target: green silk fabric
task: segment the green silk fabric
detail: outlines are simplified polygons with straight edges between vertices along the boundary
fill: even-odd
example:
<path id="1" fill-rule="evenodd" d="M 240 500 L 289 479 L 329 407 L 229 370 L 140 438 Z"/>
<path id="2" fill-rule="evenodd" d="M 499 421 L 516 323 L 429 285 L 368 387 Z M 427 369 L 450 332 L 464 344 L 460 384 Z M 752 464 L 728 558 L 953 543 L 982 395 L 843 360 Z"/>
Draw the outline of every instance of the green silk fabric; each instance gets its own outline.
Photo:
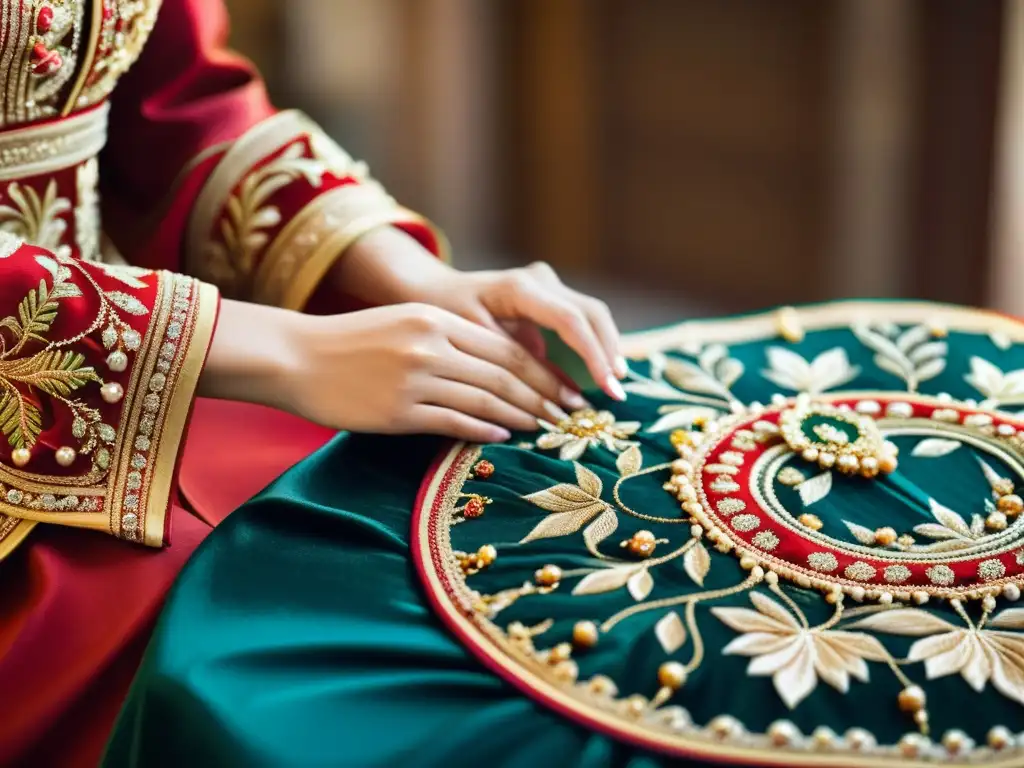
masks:
<path id="1" fill-rule="evenodd" d="M 341 435 L 227 519 L 202 545 L 175 585 L 108 748 L 104 766 L 410 766 L 478 765 L 652 768 L 681 762 L 603 735 L 538 703 L 485 667 L 433 613 L 411 560 L 411 513 L 424 475 L 443 447 L 437 440 Z M 894 704 L 902 685 L 882 663 L 870 664 L 870 683 L 852 681 L 845 696 L 823 681 L 792 711 L 783 706 L 769 676 L 748 676 L 749 657 L 721 653 L 738 633 L 711 614 L 712 607 L 752 607 L 748 592 L 696 607 L 707 658 L 669 704 L 684 706 L 698 725 L 728 713 L 759 734 L 784 717 L 806 734 L 823 725 L 841 734 L 852 726 L 867 729 L 887 745 L 914 728 Z M 518 543 L 548 514 L 522 497 L 561 483 L 576 483 L 573 464 L 552 451 L 515 448 L 522 434 L 508 445 L 484 447 L 482 456 L 497 467 L 493 478 L 467 480 L 463 491 L 493 498 L 482 517 L 452 527 L 452 546 L 470 552 L 489 543 L 500 553 L 496 565 L 467 578 L 474 589 L 488 595 L 522 583 L 547 562 L 565 569 L 598 567 L 579 534 Z M 830 494 L 811 508 L 837 540 L 856 543 L 842 521 L 906 531 L 935 521 L 928 500 L 961 511 L 968 522 L 988 490 L 979 458 L 999 474 L 1018 479 L 1006 462 L 968 445 L 932 458 L 910 458 L 921 434 L 894 436 L 901 451 L 898 472 L 872 481 L 836 476 Z M 875 364 L 875 354 L 844 327 L 807 333 L 797 344 L 762 338 L 730 344 L 727 351 L 745 370 L 730 388 L 737 401 L 768 403 L 773 393 L 794 394 L 766 376 L 766 348 L 784 346 L 808 360 L 839 347 L 857 373 L 833 391 L 906 391 L 903 380 Z M 581 680 L 599 672 L 611 677 L 624 695 L 638 690 L 648 695 L 665 655 L 651 629 L 664 612 L 651 611 L 625 620 L 578 660 Z M 994 691 L 991 683 L 979 694 L 957 673 L 928 681 L 922 663 L 902 668 L 927 690 L 933 735 L 959 728 L 981 743 L 991 725 L 1021 722 L 1021 704 Z M 923 395 L 949 394 L 957 400 L 985 399 L 968 378 L 977 357 L 1005 372 L 1024 370 L 1024 346 L 999 344 L 986 334 L 950 331 L 945 368 L 917 387 Z M 554 618 L 549 645 L 568 638 L 576 620 L 602 619 L 637 603 L 624 589 L 577 597 L 566 587 L 546 596 L 523 598 L 501 612 L 497 625 Z M 595 405 L 644 424 L 637 436 L 646 467 L 677 458 L 667 431 L 647 431 L 668 413 L 665 401 L 633 393 L 624 405 L 590 392 Z M 701 587 L 678 565 L 659 568 L 649 600 L 735 585 L 746 576 L 735 555 L 710 551 L 712 565 Z M 667 474 L 653 473 L 622 484 L 622 503 L 655 517 L 680 518 L 679 503 L 661 488 Z M 690 526 L 642 522 L 620 514 L 619 528 L 601 549 L 620 558 L 618 542 L 642 527 L 678 545 Z M 601 479 L 606 501 L 619 474 L 615 452 L 591 447 L 578 461 Z M 832 615 L 821 593 L 787 584 L 782 587 L 814 626 Z M 796 516 L 803 503 L 796 489 L 776 484 L 777 499 Z M 895 657 L 904 658 L 915 638 L 878 634 Z M 960 627 L 959 618 L 935 600 L 921 609 Z M 631 361 L 641 378 L 656 376 L 647 361 Z M 817 471 L 794 458 L 791 463 L 812 476 Z"/>

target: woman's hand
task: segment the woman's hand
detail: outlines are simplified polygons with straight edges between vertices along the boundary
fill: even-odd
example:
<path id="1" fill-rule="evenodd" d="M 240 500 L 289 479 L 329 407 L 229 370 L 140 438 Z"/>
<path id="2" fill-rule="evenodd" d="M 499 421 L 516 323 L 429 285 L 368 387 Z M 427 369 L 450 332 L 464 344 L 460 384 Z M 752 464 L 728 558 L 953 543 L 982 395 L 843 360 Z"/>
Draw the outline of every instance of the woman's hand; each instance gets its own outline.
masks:
<path id="1" fill-rule="evenodd" d="M 382 228 L 367 235 L 350 248 L 338 263 L 333 276 L 337 288 L 364 301 L 375 304 L 393 304 L 403 302 L 420 302 L 444 309 L 501 335 L 514 337 L 537 357 L 544 357 L 543 341 L 537 326 L 554 330 L 585 362 L 594 380 L 612 397 L 623 401 L 625 394 L 617 379 L 626 375 L 626 364 L 619 350 L 619 333 L 606 304 L 566 287 L 548 265 L 539 263 L 520 269 L 462 273 L 440 262 L 404 233 L 390 228 Z"/>
<path id="2" fill-rule="evenodd" d="M 276 407 L 333 428 L 376 433 L 434 433 L 476 442 L 500 442 L 510 438 L 509 429 L 534 431 L 537 418 L 556 419 L 561 407 L 576 408 L 584 406 L 579 394 L 567 388 L 522 346 L 504 335 L 433 306 L 405 304 L 325 317 L 309 316 L 225 300 L 201 386 L 201 395 L 251 401 Z"/>

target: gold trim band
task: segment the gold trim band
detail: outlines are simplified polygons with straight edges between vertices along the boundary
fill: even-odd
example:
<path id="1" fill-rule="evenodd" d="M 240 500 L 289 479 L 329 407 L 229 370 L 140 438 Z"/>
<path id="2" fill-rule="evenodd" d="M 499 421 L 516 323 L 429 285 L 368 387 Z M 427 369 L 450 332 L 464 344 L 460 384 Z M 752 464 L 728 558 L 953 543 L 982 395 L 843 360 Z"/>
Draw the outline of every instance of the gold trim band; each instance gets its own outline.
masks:
<path id="1" fill-rule="evenodd" d="M 80 164 L 97 155 L 106 143 L 109 105 L 105 103 L 97 108 L 71 117 L 43 124 L 0 132 L 0 181 L 9 181 L 49 173 Z"/>

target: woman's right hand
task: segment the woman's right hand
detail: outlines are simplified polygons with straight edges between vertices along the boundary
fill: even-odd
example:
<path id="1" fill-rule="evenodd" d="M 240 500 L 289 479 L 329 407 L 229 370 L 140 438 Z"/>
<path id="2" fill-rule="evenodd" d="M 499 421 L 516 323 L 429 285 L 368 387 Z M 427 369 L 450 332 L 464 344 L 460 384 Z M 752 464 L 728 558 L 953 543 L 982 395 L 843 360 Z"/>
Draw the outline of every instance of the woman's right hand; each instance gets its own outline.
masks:
<path id="1" fill-rule="evenodd" d="M 561 408 L 577 409 L 585 404 L 579 394 L 566 387 L 522 346 L 502 335 L 446 311 L 429 305 L 403 304 L 325 317 L 310 316 L 225 301 L 201 388 L 202 395 L 261 402 L 336 429 L 381 433 L 433 433 L 475 442 L 502 442 L 510 437 L 509 430 L 534 431 L 537 418 L 552 420 Z"/>

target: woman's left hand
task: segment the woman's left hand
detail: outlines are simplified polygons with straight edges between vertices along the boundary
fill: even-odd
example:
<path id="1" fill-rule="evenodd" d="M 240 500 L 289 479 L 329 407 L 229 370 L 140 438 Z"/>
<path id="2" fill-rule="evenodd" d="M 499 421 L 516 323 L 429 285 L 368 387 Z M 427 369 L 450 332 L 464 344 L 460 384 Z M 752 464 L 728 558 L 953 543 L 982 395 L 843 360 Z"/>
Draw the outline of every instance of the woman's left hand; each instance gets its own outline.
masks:
<path id="1" fill-rule="evenodd" d="M 618 380 L 626 375 L 626 363 L 621 354 L 619 332 L 606 303 L 565 286 L 550 266 L 541 262 L 519 269 L 468 272 L 461 272 L 436 259 L 411 238 L 398 230 L 384 228 L 370 233 L 351 247 L 338 262 L 332 277 L 337 288 L 363 301 L 377 305 L 416 302 L 434 305 L 484 326 L 512 336 L 539 357 L 544 357 L 544 344 L 539 328 L 551 329 L 582 358 L 594 380 L 613 398 L 624 401 L 625 394 Z"/>

